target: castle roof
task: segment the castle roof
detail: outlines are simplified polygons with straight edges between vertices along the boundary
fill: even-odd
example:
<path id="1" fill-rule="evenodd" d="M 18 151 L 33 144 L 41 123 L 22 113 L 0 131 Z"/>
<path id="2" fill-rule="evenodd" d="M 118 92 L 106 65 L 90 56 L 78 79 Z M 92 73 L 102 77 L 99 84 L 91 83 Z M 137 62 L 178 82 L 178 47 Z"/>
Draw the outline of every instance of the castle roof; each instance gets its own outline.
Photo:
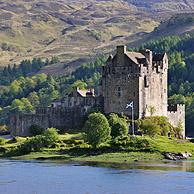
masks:
<path id="1" fill-rule="evenodd" d="M 145 59 L 145 57 L 142 53 L 138 52 L 126 52 L 126 54 L 125 52 L 126 56 L 136 64 L 137 64 L 141 63 L 139 62 Z"/>
<path id="2" fill-rule="evenodd" d="M 165 53 L 160 53 L 158 54 L 154 54 L 153 57 L 153 61 L 162 61 L 165 55 Z"/>
<path id="3" fill-rule="evenodd" d="M 77 88 L 77 91 L 80 96 L 85 97 L 89 94 L 92 96 L 94 96 L 94 94 L 92 90 L 86 90 Z"/>

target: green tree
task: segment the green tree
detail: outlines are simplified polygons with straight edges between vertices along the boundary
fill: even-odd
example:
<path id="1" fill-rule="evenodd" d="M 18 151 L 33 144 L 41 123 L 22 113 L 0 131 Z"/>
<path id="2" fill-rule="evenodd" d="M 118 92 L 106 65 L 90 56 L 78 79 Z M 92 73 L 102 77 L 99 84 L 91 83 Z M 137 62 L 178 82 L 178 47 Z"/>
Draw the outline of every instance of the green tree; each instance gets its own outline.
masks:
<path id="1" fill-rule="evenodd" d="M 13 100 L 13 101 L 11 105 L 11 110 L 13 110 L 15 112 L 20 112 L 24 109 L 24 105 L 22 101 L 18 99 L 17 99 Z"/>
<path id="2" fill-rule="evenodd" d="M 16 80 L 12 82 L 10 86 L 10 91 L 15 95 L 16 95 L 22 90 L 20 86 L 20 83 Z"/>
<path id="3" fill-rule="evenodd" d="M 38 94 L 36 92 L 32 92 L 28 95 L 28 99 L 32 105 L 33 106 L 35 107 L 39 105 L 39 103 L 40 103 Z"/>
<path id="4" fill-rule="evenodd" d="M 107 118 L 101 113 L 93 113 L 89 115 L 88 119 L 85 124 L 84 129 L 84 130 L 86 134 L 86 139 L 94 148 L 99 147 L 101 143 L 105 143 L 106 141 L 110 139 L 111 128 L 110 127 Z"/>
<path id="5" fill-rule="evenodd" d="M 122 137 L 127 136 L 128 132 L 128 125 L 126 121 L 126 119 L 122 118 L 121 118 L 116 114 L 112 113 L 109 115 L 109 119 L 108 121 L 111 128 L 111 136 L 114 138 L 118 137 Z"/>
<path id="6" fill-rule="evenodd" d="M 44 146 L 47 147 L 51 147 L 59 140 L 59 136 L 56 128 L 47 128 L 49 129 L 45 130 L 42 136 L 43 136 Z"/>
<path id="7" fill-rule="evenodd" d="M 29 113 L 33 111 L 34 109 L 34 108 L 30 102 L 27 98 L 22 98 L 21 101 L 23 104 L 23 111 L 27 113 Z"/>

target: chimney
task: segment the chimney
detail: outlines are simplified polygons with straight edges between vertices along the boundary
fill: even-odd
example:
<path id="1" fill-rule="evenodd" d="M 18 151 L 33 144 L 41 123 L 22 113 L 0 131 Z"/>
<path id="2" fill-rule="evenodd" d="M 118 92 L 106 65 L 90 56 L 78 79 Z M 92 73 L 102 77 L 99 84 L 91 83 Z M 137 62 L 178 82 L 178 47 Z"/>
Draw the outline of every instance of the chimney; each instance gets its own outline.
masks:
<path id="1" fill-rule="evenodd" d="M 117 65 L 121 65 L 120 66 L 124 65 L 124 62 L 126 50 L 126 46 L 124 45 L 119 45 L 121 46 L 117 46 Z"/>
<path id="2" fill-rule="evenodd" d="M 119 45 L 121 46 L 117 46 L 117 54 L 125 54 L 127 49 L 126 50 L 126 46 L 124 45 Z"/>
<path id="3" fill-rule="evenodd" d="M 150 63 L 151 64 L 152 64 L 152 60 L 153 54 L 151 50 L 147 49 L 140 52 L 146 57 L 146 58 Z"/>

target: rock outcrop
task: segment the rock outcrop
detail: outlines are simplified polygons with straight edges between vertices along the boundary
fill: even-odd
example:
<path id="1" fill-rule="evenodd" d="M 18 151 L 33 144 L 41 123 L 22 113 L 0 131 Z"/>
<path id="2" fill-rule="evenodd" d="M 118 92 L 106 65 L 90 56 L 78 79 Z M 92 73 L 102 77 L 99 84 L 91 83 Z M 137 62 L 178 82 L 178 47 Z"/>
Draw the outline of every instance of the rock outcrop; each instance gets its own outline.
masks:
<path id="1" fill-rule="evenodd" d="M 192 156 L 192 154 L 187 152 L 179 153 L 172 153 L 166 152 L 168 153 L 164 153 L 164 154 L 165 159 L 172 160 L 176 160 L 174 161 L 178 160 L 187 159 Z"/>

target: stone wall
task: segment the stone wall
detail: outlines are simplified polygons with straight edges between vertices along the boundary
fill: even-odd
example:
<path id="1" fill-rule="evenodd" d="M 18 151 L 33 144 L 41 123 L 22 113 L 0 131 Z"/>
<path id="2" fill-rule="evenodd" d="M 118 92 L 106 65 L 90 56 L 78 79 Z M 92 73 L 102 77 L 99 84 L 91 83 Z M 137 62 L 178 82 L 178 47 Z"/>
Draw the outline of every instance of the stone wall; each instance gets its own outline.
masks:
<path id="1" fill-rule="evenodd" d="M 123 60 L 124 55 L 121 52 L 121 54 L 117 56 L 108 64 L 103 68 L 102 85 L 102 91 L 104 99 L 104 111 L 105 113 L 109 113 L 114 112 L 120 114 L 124 114 L 130 116 L 131 116 L 131 111 L 130 109 L 126 109 L 126 105 L 131 101 L 135 102 L 134 103 L 134 114 L 136 118 L 139 116 L 139 72 L 137 66 L 131 62 L 126 58 Z M 118 51 L 118 53 L 123 51 L 120 47 Z"/>
<path id="2" fill-rule="evenodd" d="M 169 105 L 168 108 L 168 117 L 169 121 L 174 127 L 178 126 L 179 123 L 181 123 L 183 127 L 183 132 L 182 134 L 184 139 L 185 137 L 185 105 L 181 104 L 177 104 L 175 105 Z"/>
<path id="3" fill-rule="evenodd" d="M 164 65 L 162 61 L 160 65 L 153 68 L 148 68 L 149 72 L 147 74 L 147 70 L 145 68 L 141 75 L 139 79 L 139 92 L 140 96 L 139 103 L 140 108 L 139 111 L 140 117 L 151 116 L 167 116 L 167 98 L 168 100 L 167 93 L 167 73 L 168 69 L 167 68 L 167 64 Z M 155 109 L 152 113 L 151 108 Z M 158 67 L 159 69 L 161 71 L 158 71 Z"/>
<path id="4" fill-rule="evenodd" d="M 53 107 L 50 107 L 46 108 L 37 108 L 36 113 L 37 114 L 27 114 L 13 115 L 10 120 L 10 126 L 12 133 L 13 136 L 29 136 L 29 129 L 31 125 L 37 125 L 45 129 L 47 128 L 54 127 L 59 129 L 68 130 L 66 131 L 73 129 L 81 129 L 83 126 L 87 112 L 87 111 L 89 111 L 84 108 L 75 108 L 67 109 L 59 107 L 55 108 Z"/>
<path id="5" fill-rule="evenodd" d="M 10 123 L 10 127 L 12 136 L 29 136 L 29 127 L 32 125 L 36 125 L 40 126 L 45 129 L 49 127 L 49 117 L 47 115 L 43 115 L 27 114 L 20 114 L 11 116 Z"/>

